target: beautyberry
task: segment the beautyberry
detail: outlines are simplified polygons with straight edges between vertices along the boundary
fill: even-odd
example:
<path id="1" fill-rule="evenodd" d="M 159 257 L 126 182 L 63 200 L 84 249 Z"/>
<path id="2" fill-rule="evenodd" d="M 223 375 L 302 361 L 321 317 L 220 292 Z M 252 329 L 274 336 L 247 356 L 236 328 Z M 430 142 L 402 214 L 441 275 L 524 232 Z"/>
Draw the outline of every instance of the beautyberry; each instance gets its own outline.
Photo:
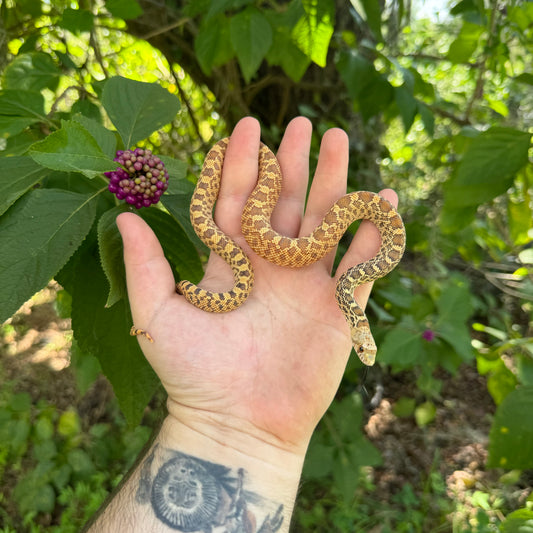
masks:
<path id="1" fill-rule="evenodd" d="M 109 180 L 108 190 L 120 200 L 124 200 L 136 208 L 147 207 L 158 202 L 161 196 L 168 187 L 168 172 L 159 157 L 153 155 L 149 149 L 136 148 L 132 150 L 117 151 L 114 161 L 122 165 L 115 170 L 104 174 Z"/>

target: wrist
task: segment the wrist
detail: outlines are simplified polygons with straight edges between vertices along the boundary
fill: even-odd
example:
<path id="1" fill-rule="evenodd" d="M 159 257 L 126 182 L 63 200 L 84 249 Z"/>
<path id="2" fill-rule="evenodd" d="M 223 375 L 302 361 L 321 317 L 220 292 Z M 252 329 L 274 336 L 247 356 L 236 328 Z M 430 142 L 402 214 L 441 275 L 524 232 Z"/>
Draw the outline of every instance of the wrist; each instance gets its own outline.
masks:
<path id="1" fill-rule="evenodd" d="M 290 497 L 294 497 L 300 480 L 307 444 L 298 447 L 286 443 L 266 432 L 259 429 L 248 423 L 226 416 L 179 407 L 169 402 L 169 414 L 163 423 L 158 439 L 161 446 L 170 449 L 177 449 L 184 453 L 235 469 L 244 469 L 254 483 L 259 483 L 274 496 L 279 497 L 280 491 Z"/>

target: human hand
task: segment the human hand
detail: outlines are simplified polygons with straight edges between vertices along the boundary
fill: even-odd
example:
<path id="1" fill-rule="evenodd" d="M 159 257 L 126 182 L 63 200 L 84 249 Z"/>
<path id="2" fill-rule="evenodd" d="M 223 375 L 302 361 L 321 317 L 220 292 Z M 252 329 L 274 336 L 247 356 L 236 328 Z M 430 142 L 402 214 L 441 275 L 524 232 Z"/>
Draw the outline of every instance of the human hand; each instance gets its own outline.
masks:
<path id="1" fill-rule="evenodd" d="M 154 234 L 142 219 L 130 213 L 121 214 L 116 221 L 123 237 L 129 296 L 135 325 L 148 331 L 155 342 L 139 337 L 142 349 L 161 380 L 169 396 L 169 415 L 202 433 L 216 431 L 230 438 L 236 447 L 240 436 L 303 455 L 315 426 L 331 402 L 340 382 L 351 348 L 349 328 L 334 298 L 336 280 L 347 268 L 376 255 L 381 238 L 371 223 L 362 224 L 340 264 L 335 277 L 331 277 L 334 251 L 313 265 L 299 269 L 292 269 L 271 264 L 254 254 L 246 244 L 240 229 L 242 209 L 257 180 L 257 159 L 260 134 L 259 125 L 254 119 L 245 118 L 235 127 L 225 157 L 221 187 L 215 210 L 215 220 L 222 230 L 234 238 L 250 257 L 255 273 L 255 284 L 249 299 L 238 310 L 221 314 L 207 313 L 196 308 L 175 292 L 175 282 L 172 271 Z M 311 125 L 305 118 L 296 118 L 288 125 L 277 155 L 283 172 L 283 190 L 272 218 L 272 226 L 281 233 L 293 237 L 309 234 L 332 204 L 345 193 L 348 163 L 348 138 L 342 130 L 332 128 L 323 136 L 318 165 L 305 209 Z M 216 291 L 226 290 L 234 284 L 231 269 L 217 256 L 211 253 L 201 287 Z M 361 307 L 366 304 L 371 286 L 357 287 L 355 296 Z M 386 189 L 381 195 L 396 204 L 396 193 Z"/>

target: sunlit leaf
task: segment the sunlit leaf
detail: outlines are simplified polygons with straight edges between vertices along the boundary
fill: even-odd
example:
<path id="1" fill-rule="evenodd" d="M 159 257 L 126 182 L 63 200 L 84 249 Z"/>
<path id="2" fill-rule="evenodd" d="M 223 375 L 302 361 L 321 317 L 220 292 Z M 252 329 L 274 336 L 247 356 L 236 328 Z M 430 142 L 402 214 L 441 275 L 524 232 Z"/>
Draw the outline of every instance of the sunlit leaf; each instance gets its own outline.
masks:
<path id="1" fill-rule="evenodd" d="M 68 172 L 79 172 L 90 178 L 100 175 L 106 171 L 114 170 L 117 166 L 110 156 L 105 154 L 89 131 L 80 123 L 80 122 L 74 121 L 63 121 L 61 129 L 51 134 L 43 140 L 33 145 L 30 151 L 31 157 L 42 166 L 56 170 Z"/>
<path id="2" fill-rule="evenodd" d="M 331 0 L 303 0 L 302 3 L 305 13 L 294 27 L 292 33 L 294 39 L 297 45 L 307 57 L 320 66 L 324 67 L 326 64 L 326 59 L 330 41 L 334 31 L 335 9 L 335 3 Z"/>
<path id="3" fill-rule="evenodd" d="M 529 469 L 533 467 L 533 417 L 523 415 L 533 412 L 533 387 L 519 387 L 506 396 L 502 403 L 498 406 L 490 432 L 489 445 L 489 454 L 487 465 L 492 468 L 497 467 L 508 469 Z"/>
<path id="4" fill-rule="evenodd" d="M 125 148 L 129 149 L 139 141 L 144 139 L 163 126 L 173 120 L 180 107 L 178 99 L 166 90 L 157 84 L 141 82 L 117 76 L 108 80 L 105 84 L 102 97 L 102 104 L 121 137 Z"/>

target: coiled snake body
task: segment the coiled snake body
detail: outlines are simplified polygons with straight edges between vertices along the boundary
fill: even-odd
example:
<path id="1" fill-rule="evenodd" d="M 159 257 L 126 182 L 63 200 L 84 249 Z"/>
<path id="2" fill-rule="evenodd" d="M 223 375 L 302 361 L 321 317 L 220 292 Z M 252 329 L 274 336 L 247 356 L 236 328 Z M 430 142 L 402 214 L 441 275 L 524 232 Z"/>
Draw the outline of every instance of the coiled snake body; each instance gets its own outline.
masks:
<path id="1" fill-rule="evenodd" d="M 341 197 L 329 210 L 321 222 L 308 237 L 290 238 L 279 234 L 271 227 L 270 217 L 280 195 L 282 175 L 276 156 L 262 143 L 259 154 L 259 175 L 258 182 L 244 208 L 241 221 L 243 234 L 250 247 L 260 256 L 280 266 L 302 267 L 319 260 L 335 247 L 349 225 L 355 220 L 364 219 L 372 221 L 380 232 L 381 246 L 376 256 L 347 270 L 337 282 L 335 296 L 339 306 L 350 326 L 352 342 L 356 352 L 363 363 L 370 366 L 375 363 L 376 347 L 366 317 L 353 295 L 356 286 L 383 277 L 395 267 L 402 257 L 405 246 L 405 231 L 401 217 L 389 202 L 373 192 L 354 192 Z M 206 157 L 202 171 L 192 198 L 190 210 L 191 222 L 200 239 L 231 266 L 234 272 L 235 284 L 231 291 L 217 293 L 202 289 L 187 281 L 177 283 L 177 291 L 196 307 L 209 312 L 226 312 L 237 308 L 245 301 L 251 291 L 253 283 L 253 270 L 249 259 L 239 245 L 217 227 L 211 215 L 218 193 L 223 162 L 229 139 L 223 139 L 214 146 Z"/>

